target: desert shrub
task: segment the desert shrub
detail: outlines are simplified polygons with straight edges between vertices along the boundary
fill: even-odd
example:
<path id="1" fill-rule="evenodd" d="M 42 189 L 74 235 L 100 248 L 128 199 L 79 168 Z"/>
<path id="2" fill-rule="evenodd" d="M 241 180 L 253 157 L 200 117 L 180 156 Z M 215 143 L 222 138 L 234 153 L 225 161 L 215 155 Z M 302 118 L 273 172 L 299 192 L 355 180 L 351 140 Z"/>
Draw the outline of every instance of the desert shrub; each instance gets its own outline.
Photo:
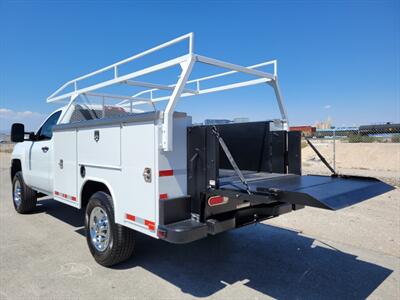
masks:
<path id="1" fill-rule="evenodd" d="M 351 134 L 350 136 L 349 134 L 347 141 L 350 143 L 371 143 L 376 141 L 376 138 L 372 136 L 365 135 Z"/>
<path id="2" fill-rule="evenodd" d="M 396 134 L 391 137 L 391 142 L 394 143 L 400 143 L 400 134 Z"/>

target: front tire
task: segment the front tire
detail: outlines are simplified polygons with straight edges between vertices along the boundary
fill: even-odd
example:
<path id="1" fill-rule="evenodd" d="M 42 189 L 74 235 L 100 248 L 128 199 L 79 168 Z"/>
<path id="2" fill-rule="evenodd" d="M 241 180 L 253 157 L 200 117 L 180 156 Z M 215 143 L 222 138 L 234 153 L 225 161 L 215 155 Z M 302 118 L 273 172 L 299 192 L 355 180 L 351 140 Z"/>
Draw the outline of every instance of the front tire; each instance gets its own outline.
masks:
<path id="1" fill-rule="evenodd" d="M 134 248 L 134 231 L 121 225 L 115 223 L 113 204 L 111 196 L 104 192 L 96 192 L 90 199 L 86 209 L 85 218 L 85 226 L 87 242 L 91 253 L 96 261 L 100 264 L 106 267 L 109 267 L 119 263 L 127 259 L 132 255 Z"/>
<path id="2" fill-rule="evenodd" d="M 22 172 L 18 171 L 14 176 L 13 181 L 13 189 L 12 187 L 13 195 L 13 201 L 14 207 L 17 212 L 21 214 L 25 214 L 31 212 L 36 206 L 37 201 L 37 197 L 36 192 L 26 185 L 23 179 Z"/>

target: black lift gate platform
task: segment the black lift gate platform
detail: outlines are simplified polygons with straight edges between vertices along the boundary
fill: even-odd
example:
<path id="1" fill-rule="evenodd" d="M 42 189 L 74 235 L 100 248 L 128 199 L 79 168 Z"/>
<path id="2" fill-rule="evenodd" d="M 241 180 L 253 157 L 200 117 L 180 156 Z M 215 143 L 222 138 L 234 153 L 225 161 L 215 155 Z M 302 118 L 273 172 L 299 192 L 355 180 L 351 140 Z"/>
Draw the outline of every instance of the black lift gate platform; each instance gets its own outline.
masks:
<path id="1" fill-rule="evenodd" d="M 334 175 L 330 176 L 310 175 L 278 174 L 273 174 L 261 173 L 257 173 L 257 178 L 252 180 L 248 180 L 248 184 L 251 192 L 260 195 L 275 195 L 275 199 L 293 204 L 297 204 L 333 210 L 337 210 L 363 201 L 384 193 L 393 189 L 390 185 L 384 183 L 377 179 L 366 177 L 346 176 Z M 245 191 L 246 189 L 241 182 L 237 178 L 231 177 L 230 180 L 221 180 L 220 189 L 227 190 Z M 249 175 L 244 176 L 249 178 Z"/>

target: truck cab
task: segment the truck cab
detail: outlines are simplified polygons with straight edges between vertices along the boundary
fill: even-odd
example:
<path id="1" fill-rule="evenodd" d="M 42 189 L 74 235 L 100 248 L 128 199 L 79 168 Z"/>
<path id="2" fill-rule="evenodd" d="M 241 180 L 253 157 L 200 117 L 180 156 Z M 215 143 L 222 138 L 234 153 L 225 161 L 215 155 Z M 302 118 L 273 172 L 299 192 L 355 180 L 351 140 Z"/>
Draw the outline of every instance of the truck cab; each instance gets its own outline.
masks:
<path id="1" fill-rule="evenodd" d="M 52 139 L 53 133 L 53 128 L 58 122 L 63 111 L 63 109 L 58 109 L 47 117 L 36 133 L 30 133 L 28 139 L 16 144 L 12 156 L 12 176 L 16 173 L 15 165 L 20 164 L 22 170 L 24 175 L 24 179 L 27 184 L 36 190 L 48 195 L 52 195 L 54 174 L 53 153 L 54 144 Z M 21 131 L 25 131 L 21 127 Z"/>

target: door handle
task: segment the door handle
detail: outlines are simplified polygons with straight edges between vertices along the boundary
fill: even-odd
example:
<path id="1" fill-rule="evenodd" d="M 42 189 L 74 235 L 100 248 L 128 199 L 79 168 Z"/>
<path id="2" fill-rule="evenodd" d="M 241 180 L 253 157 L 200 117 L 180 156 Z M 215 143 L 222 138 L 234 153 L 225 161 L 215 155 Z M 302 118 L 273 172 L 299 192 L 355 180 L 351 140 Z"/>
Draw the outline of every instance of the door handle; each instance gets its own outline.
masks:
<path id="1" fill-rule="evenodd" d="M 41 148 L 44 153 L 46 153 L 49 149 L 50 148 L 46 146 Z"/>

